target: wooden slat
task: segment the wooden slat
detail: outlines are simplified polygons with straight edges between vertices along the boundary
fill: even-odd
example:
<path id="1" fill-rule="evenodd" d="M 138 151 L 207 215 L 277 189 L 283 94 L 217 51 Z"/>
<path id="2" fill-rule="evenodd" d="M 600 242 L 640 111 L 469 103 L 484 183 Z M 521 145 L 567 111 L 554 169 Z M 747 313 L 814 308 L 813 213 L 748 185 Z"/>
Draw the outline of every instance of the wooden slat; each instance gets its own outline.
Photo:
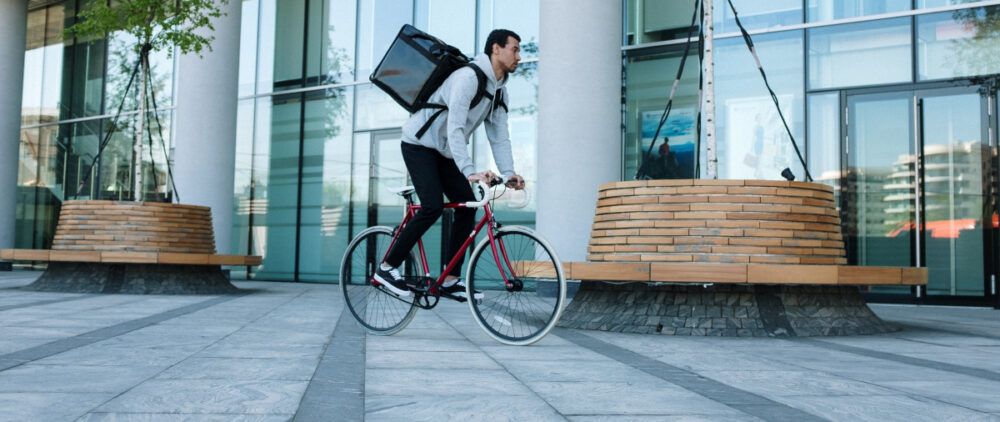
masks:
<path id="1" fill-rule="evenodd" d="M 901 283 L 901 268 L 895 267 L 874 267 L 852 266 L 841 266 L 839 269 L 838 280 L 840 284 L 869 285 L 889 285 Z"/>
<path id="2" fill-rule="evenodd" d="M 742 264 L 704 264 L 652 263 L 650 269 L 650 281 L 669 282 L 693 282 L 716 283 L 745 283 L 747 279 L 747 266 Z"/>
<path id="3" fill-rule="evenodd" d="M 96 251 L 64 251 L 52 250 L 49 254 L 49 261 L 56 262 L 82 262 L 97 263 L 101 262 L 101 253 Z"/>
<path id="4" fill-rule="evenodd" d="M 647 263 L 607 263 L 585 262 L 573 262 L 571 265 L 571 272 L 574 279 L 618 281 L 649 281 L 651 264 Z"/>
<path id="5" fill-rule="evenodd" d="M 792 265 L 770 264 L 749 264 L 747 271 L 747 281 L 751 283 L 764 284 L 774 283 L 791 284 L 839 284 L 838 267 L 833 265 Z"/>

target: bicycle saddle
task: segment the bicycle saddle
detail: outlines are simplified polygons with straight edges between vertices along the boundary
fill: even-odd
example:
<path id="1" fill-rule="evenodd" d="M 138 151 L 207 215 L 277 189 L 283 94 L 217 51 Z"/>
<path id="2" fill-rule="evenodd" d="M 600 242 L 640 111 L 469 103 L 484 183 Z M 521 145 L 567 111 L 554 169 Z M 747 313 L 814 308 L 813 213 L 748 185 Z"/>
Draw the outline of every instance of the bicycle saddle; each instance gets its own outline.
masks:
<path id="1" fill-rule="evenodd" d="M 405 196 L 415 192 L 414 186 L 410 186 L 392 187 L 387 187 L 387 191 L 388 190 L 393 193 L 401 196 Z"/>

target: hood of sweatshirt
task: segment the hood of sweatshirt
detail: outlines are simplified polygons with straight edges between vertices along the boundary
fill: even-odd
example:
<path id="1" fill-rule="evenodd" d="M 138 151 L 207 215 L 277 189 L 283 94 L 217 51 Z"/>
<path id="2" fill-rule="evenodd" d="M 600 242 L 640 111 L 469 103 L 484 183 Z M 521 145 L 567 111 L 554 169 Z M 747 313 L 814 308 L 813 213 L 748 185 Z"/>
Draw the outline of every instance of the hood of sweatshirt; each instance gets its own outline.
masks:
<path id="1" fill-rule="evenodd" d="M 489 83 L 493 86 L 492 90 L 498 90 L 505 86 L 506 83 L 509 79 L 509 75 L 501 81 L 497 81 L 495 73 L 493 70 L 491 61 L 489 56 L 484 53 L 480 53 L 473 59 L 473 63 L 479 67 L 487 76 Z"/>

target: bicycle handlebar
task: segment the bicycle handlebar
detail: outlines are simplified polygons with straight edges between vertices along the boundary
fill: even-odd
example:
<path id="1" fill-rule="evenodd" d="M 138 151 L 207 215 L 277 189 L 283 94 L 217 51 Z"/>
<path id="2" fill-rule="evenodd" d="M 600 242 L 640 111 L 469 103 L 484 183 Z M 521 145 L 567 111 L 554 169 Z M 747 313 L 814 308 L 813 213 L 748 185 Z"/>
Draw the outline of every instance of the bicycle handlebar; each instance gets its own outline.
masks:
<path id="1" fill-rule="evenodd" d="M 492 181 L 490 184 L 480 181 L 476 182 L 481 194 L 481 199 L 478 201 L 469 201 L 464 203 L 465 207 L 475 208 L 479 208 L 484 206 L 492 199 L 489 194 L 491 187 L 506 183 L 505 177 L 501 176 Z"/>

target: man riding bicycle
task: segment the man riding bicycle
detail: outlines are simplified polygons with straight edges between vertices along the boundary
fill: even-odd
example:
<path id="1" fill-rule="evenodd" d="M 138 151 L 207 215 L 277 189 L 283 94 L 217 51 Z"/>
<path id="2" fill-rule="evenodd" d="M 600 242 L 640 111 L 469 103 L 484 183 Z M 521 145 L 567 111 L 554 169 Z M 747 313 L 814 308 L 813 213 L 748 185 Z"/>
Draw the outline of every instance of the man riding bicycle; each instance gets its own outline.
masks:
<path id="1" fill-rule="evenodd" d="M 443 212 L 443 194 L 452 202 L 476 201 L 470 183 L 481 182 L 491 184 L 498 176 L 488 170 L 476 172 L 467 146 L 469 138 L 478 126 L 484 123 L 495 161 L 508 186 L 516 190 L 524 189 L 524 179 L 514 172 L 511 143 L 509 138 L 507 109 L 502 100 L 507 98 L 506 84 L 510 73 L 515 70 L 520 60 L 520 37 L 511 30 L 497 29 L 490 33 L 485 43 L 484 54 L 477 55 L 472 63 L 486 74 L 486 92 L 493 94 L 489 101 L 480 101 L 470 109 L 471 102 L 479 90 L 479 78 L 472 67 L 463 67 L 453 72 L 431 96 L 429 102 L 446 106 L 446 110 L 426 108 L 412 114 L 402 128 L 402 155 L 421 206 L 414 219 L 403 228 L 396 242 L 373 276 L 384 288 L 401 297 L 408 297 L 413 294 L 398 270 L 420 238 L 437 220 Z M 447 256 L 452 256 L 462 245 L 474 228 L 476 208 L 457 208 L 455 212 Z M 442 287 L 442 294 L 465 297 L 466 283 L 459 279 L 464 255 L 446 277 Z"/>

